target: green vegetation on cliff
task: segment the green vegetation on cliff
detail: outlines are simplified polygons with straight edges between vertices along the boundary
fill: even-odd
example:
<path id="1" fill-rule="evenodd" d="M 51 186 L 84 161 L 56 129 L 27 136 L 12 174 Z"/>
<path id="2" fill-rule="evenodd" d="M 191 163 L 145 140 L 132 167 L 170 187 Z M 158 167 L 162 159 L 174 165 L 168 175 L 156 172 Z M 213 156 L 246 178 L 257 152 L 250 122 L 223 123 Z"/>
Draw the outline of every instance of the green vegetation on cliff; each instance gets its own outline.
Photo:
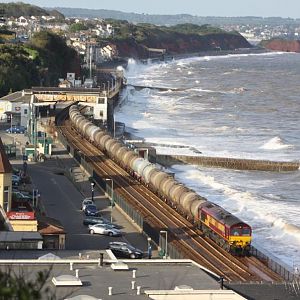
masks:
<path id="1" fill-rule="evenodd" d="M 13 3 L 0 3 L 0 11 L 2 11 L 4 15 L 8 17 L 13 16 L 13 17 L 28 16 L 36 16 L 49 15 L 49 13 L 45 10 L 37 6 L 35 6 L 28 4 L 20 2 L 15 3 L 11 2 Z"/>
<path id="2" fill-rule="evenodd" d="M 0 97 L 6 94 L 10 91 L 16 91 L 28 87 L 33 84 L 34 85 L 39 84 L 39 77 L 38 70 L 34 61 L 30 57 L 29 53 L 25 51 L 23 47 L 14 45 L 10 46 L 6 45 L 0 45 L 0 66 L 1 64 L 0 73 Z"/>
<path id="3" fill-rule="evenodd" d="M 108 19 L 106 21 L 112 25 L 114 29 L 114 34 L 105 40 L 99 39 L 100 43 L 110 42 L 116 45 L 120 56 L 124 57 L 147 58 L 154 54 L 149 52 L 149 48 L 165 49 L 166 54 L 172 55 L 188 53 L 194 53 L 204 51 L 233 50 L 239 48 L 249 48 L 252 46 L 238 32 L 228 32 L 221 29 L 208 25 L 182 24 L 170 27 L 164 26 L 158 26 L 145 23 L 135 25 L 126 21 L 120 21 Z"/>
<path id="4" fill-rule="evenodd" d="M 49 11 L 48 11 L 37 6 L 31 5 L 26 3 L 18 2 L 15 3 L 13 2 L 9 3 L 0 3 L 0 15 L 3 15 L 7 17 L 12 17 L 10 16 L 17 18 L 21 16 L 45 16 L 52 15 L 59 19 L 63 19 L 64 15 L 58 11 L 57 10 Z"/>
<path id="5" fill-rule="evenodd" d="M 113 25 L 114 31 L 113 39 L 122 40 L 130 38 L 134 38 L 138 41 L 144 41 L 151 37 L 155 37 L 157 39 L 161 39 L 172 36 L 177 34 L 190 35 L 202 35 L 200 36 L 211 34 L 227 34 L 229 33 L 219 28 L 208 25 L 198 25 L 186 23 L 187 24 L 181 24 L 169 27 L 165 26 L 158 26 L 151 24 L 146 23 L 142 23 L 135 25 L 126 21 L 121 21 L 110 19 L 105 20 Z"/>
<path id="6" fill-rule="evenodd" d="M 77 54 L 75 50 L 68 47 L 63 39 L 59 36 L 46 31 L 42 31 L 35 34 L 28 45 L 0 45 L 0 96 L 4 96 L 10 91 L 15 91 L 31 87 L 35 85 L 56 85 L 59 77 L 65 77 L 67 72 L 74 72 L 79 74 L 80 70 L 80 62 Z"/>

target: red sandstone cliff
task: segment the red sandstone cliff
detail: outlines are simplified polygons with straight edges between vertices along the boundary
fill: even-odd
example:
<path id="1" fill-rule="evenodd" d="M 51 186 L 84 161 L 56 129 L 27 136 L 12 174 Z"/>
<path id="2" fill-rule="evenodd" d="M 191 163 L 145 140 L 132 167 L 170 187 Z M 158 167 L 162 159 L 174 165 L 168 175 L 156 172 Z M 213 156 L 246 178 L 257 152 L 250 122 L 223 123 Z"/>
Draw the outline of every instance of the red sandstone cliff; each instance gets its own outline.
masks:
<path id="1" fill-rule="evenodd" d="M 263 41 L 262 44 L 264 47 L 271 50 L 289 52 L 296 52 L 300 53 L 300 41 L 298 40 L 288 40 L 276 39 L 272 39 L 274 40 L 267 41 Z"/>
<path id="2" fill-rule="evenodd" d="M 194 34 L 189 35 L 177 33 L 170 35 L 166 35 L 163 37 L 152 36 L 141 43 L 137 42 L 134 38 L 130 39 L 116 41 L 112 42 L 117 46 L 118 52 L 121 57 L 146 58 L 150 56 L 146 48 L 153 48 L 166 49 L 166 53 L 172 55 L 188 53 L 193 53 L 202 51 L 225 50 L 233 50 L 239 48 L 251 48 L 252 46 L 241 35 L 228 33 L 208 34 L 203 36 Z"/>

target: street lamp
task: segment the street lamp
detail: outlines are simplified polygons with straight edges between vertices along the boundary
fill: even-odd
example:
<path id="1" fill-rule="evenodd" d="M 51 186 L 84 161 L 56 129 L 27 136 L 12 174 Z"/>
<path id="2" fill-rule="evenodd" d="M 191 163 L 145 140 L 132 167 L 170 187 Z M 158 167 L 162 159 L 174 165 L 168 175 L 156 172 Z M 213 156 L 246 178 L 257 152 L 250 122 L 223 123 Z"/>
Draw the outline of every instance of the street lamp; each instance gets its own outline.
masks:
<path id="1" fill-rule="evenodd" d="M 111 213 L 110 220 L 112 223 L 113 219 L 112 217 L 114 202 L 114 183 L 112 179 L 110 178 L 106 178 L 105 181 L 111 181 Z"/>
<path id="2" fill-rule="evenodd" d="M 92 198 L 91 196 L 92 201 L 94 201 L 94 189 L 95 183 L 93 182 L 91 182 L 91 194 Z"/>
<path id="3" fill-rule="evenodd" d="M 162 230 L 161 229 L 160 234 L 165 234 L 165 255 L 164 257 L 166 260 L 167 256 L 167 252 L 168 248 L 167 250 L 168 246 L 168 232 L 166 230 Z"/>

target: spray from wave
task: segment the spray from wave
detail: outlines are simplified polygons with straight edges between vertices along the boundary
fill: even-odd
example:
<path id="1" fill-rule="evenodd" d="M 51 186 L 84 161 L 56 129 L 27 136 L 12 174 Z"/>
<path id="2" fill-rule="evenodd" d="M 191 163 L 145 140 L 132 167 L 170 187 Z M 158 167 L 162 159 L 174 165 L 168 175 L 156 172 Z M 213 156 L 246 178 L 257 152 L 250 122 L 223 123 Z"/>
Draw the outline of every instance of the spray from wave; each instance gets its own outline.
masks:
<path id="1" fill-rule="evenodd" d="M 278 150 L 282 149 L 293 148 L 293 145 L 286 144 L 280 137 L 277 136 L 271 139 L 259 148 L 269 150 Z"/>

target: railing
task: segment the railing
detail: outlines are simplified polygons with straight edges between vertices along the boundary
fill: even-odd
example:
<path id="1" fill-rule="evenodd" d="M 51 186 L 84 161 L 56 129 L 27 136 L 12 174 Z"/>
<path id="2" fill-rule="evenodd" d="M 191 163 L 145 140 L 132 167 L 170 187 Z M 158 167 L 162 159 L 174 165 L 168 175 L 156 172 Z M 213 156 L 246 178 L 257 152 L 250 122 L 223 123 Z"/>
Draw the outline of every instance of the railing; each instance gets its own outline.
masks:
<path id="1" fill-rule="evenodd" d="M 252 255 L 260 260 L 265 263 L 268 267 L 287 281 L 292 281 L 295 279 L 295 275 L 289 266 L 286 265 L 278 259 L 274 257 L 273 258 L 271 254 L 266 254 L 256 248 L 256 247 L 252 246 L 250 251 L 251 255 Z"/>

